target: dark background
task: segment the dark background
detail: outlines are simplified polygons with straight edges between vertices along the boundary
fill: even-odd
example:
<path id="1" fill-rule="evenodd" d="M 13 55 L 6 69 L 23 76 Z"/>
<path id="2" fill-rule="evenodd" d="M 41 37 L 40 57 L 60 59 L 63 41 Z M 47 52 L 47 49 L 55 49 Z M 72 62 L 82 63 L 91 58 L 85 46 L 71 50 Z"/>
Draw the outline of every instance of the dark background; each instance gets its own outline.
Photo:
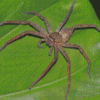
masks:
<path id="1" fill-rule="evenodd" d="M 100 0 L 89 0 L 91 3 L 100 21 Z"/>

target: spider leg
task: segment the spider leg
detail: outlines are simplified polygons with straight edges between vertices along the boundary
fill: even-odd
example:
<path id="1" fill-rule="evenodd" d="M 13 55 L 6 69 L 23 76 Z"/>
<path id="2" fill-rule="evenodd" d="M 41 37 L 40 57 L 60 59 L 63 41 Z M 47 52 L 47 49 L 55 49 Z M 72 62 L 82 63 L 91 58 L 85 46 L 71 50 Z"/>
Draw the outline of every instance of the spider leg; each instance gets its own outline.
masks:
<path id="1" fill-rule="evenodd" d="M 45 38 L 47 36 L 45 34 L 38 32 L 30 31 L 26 31 L 22 33 L 7 41 L 0 49 L 0 51 L 6 47 L 9 43 L 13 42 L 18 39 L 26 35 L 33 35 L 43 37 Z"/>
<path id="2" fill-rule="evenodd" d="M 96 25 L 92 24 L 84 24 L 82 25 L 74 25 L 72 28 L 73 32 L 76 28 L 88 28 L 86 27 L 90 28 L 88 27 L 93 28 L 94 28 L 98 30 L 99 32 L 100 30 Z"/>
<path id="3" fill-rule="evenodd" d="M 47 32 L 39 26 L 34 23 L 33 23 L 29 21 L 5 21 L 1 23 L 0 22 L 0 26 L 7 24 L 21 24 L 26 25 L 27 24 L 33 27 L 40 32 L 45 33 L 43 34 L 47 34 Z"/>
<path id="4" fill-rule="evenodd" d="M 51 56 L 53 48 L 53 46 L 51 46 L 49 51 L 48 55 Z"/>
<path id="5" fill-rule="evenodd" d="M 31 12 L 22 12 L 25 14 L 35 14 L 36 15 L 45 22 L 47 29 L 49 33 L 52 33 L 52 30 L 49 24 L 49 23 L 46 18 L 39 14 L 39 13 L 33 11 Z"/>
<path id="6" fill-rule="evenodd" d="M 43 49 L 41 45 L 41 42 L 46 41 L 46 39 L 41 39 L 38 43 L 39 48 Z"/>
<path id="7" fill-rule="evenodd" d="M 36 81 L 32 83 L 32 84 L 29 89 L 30 89 L 40 80 L 46 75 L 51 68 L 52 66 L 56 61 L 58 57 L 58 49 L 55 45 L 55 56 L 51 63 L 49 65 L 45 70 L 40 77 L 38 77 Z"/>
<path id="8" fill-rule="evenodd" d="M 73 9 L 73 7 L 75 3 L 75 1 L 74 1 L 67 15 L 63 20 L 58 27 L 57 26 L 56 32 L 59 32 L 65 23 L 68 19 Z"/>
<path id="9" fill-rule="evenodd" d="M 59 50 L 65 58 L 67 60 L 68 64 L 68 84 L 66 93 L 65 100 L 67 100 L 68 93 L 70 88 L 71 83 L 71 79 L 70 75 L 71 77 L 70 68 L 71 65 L 70 60 L 68 56 L 64 50 L 60 45 L 58 48 Z"/>
<path id="10" fill-rule="evenodd" d="M 62 46 L 66 47 L 79 49 L 79 50 L 86 59 L 88 62 L 88 71 L 87 72 L 89 77 L 91 78 L 90 73 L 89 75 L 91 61 L 90 60 L 86 54 L 80 46 L 75 44 L 68 43 L 64 43 Z"/>

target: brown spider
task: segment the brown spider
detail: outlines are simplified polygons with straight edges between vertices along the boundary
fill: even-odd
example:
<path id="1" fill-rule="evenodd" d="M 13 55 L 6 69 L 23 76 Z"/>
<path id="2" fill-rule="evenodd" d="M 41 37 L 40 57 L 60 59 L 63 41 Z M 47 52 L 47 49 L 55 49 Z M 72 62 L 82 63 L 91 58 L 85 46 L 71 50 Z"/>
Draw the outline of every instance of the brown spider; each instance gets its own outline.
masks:
<path id="1" fill-rule="evenodd" d="M 34 12 L 30 12 L 26 13 L 24 11 L 24 14 L 34 14 L 36 15 L 45 22 L 46 26 L 48 30 L 49 34 L 47 34 L 47 32 L 39 26 L 29 21 L 5 21 L 1 23 L 0 22 L 0 26 L 4 25 L 5 24 L 25 24 L 23 25 L 27 24 L 33 27 L 40 32 L 28 31 L 26 31 L 17 36 L 16 36 L 5 43 L 0 49 L 0 51 L 5 48 L 8 44 L 26 35 L 31 35 L 35 36 L 44 37 L 39 41 L 38 45 L 41 49 L 42 47 L 40 46 L 41 42 L 46 41 L 46 43 L 50 48 L 49 55 L 51 55 L 53 47 L 54 47 L 55 50 L 54 51 L 55 53 L 54 58 L 47 68 L 45 70 L 41 76 L 37 78 L 30 87 L 29 89 L 30 89 L 41 79 L 46 75 L 51 68 L 52 66 L 56 61 L 58 57 L 58 51 L 60 51 L 65 58 L 68 63 L 68 84 L 66 93 L 65 100 L 67 100 L 68 92 L 70 87 L 71 81 L 70 65 L 71 66 L 70 60 L 68 56 L 62 47 L 66 47 L 71 48 L 79 49 L 79 50 L 86 59 L 88 62 L 88 71 L 87 71 L 89 78 L 90 76 L 89 72 L 90 68 L 90 61 L 88 57 L 80 46 L 75 44 L 67 43 L 66 43 L 70 38 L 71 37 L 73 32 L 75 29 L 76 28 L 82 28 L 91 27 L 96 28 L 99 32 L 100 30 L 97 26 L 93 24 L 83 25 L 75 25 L 71 28 L 65 28 L 61 30 L 61 29 L 64 25 L 65 23 L 68 19 L 72 11 L 75 1 L 74 1 L 67 15 L 64 19 L 60 24 L 56 30 L 57 31 L 53 33 L 51 28 L 48 22 L 45 17 L 42 16 L 38 13 Z"/>

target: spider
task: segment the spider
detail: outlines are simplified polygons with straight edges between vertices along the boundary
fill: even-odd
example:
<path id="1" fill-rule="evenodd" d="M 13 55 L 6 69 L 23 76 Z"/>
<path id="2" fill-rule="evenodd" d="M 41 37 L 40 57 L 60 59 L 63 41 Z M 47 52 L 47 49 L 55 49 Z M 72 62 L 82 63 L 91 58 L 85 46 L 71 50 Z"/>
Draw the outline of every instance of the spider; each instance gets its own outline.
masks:
<path id="1" fill-rule="evenodd" d="M 22 24 L 26 25 L 27 24 L 39 31 L 40 32 L 34 31 L 26 31 L 17 36 L 16 36 L 5 43 L 0 49 L 0 51 L 5 48 L 8 44 L 13 42 L 18 39 L 26 35 L 30 35 L 42 37 L 42 38 L 38 43 L 39 48 L 43 48 L 41 46 L 41 44 L 44 40 L 49 47 L 50 47 L 49 54 L 50 56 L 54 47 L 54 58 L 42 74 L 42 75 L 37 78 L 37 80 L 35 80 L 32 84 L 29 89 L 30 89 L 39 81 L 46 75 L 53 65 L 57 60 L 58 56 L 58 52 L 59 50 L 64 57 L 68 63 L 68 69 L 67 67 L 68 73 L 68 84 L 65 97 L 65 100 L 67 100 L 68 93 L 70 88 L 71 82 L 71 70 L 70 72 L 71 63 L 69 58 L 67 54 L 64 50 L 63 47 L 79 49 L 79 50 L 85 58 L 87 60 L 88 64 L 88 70 L 87 72 L 89 77 L 90 77 L 89 70 L 90 70 L 90 66 L 91 62 L 86 54 L 80 46 L 75 44 L 67 43 L 65 43 L 69 40 L 73 33 L 75 29 L 80 28 L 87 28 L 91 27 L 97 29 L 99 32 L 100 30 L 96 25 L 92 24 L 76 25 L 75 25 L 70 28 L 66 28 L 62 29 L 62 28 L 68 19 L 73 9 L 73 7 L 75 3 L 75 1 L 74 1 L 68 12 L 68 14 L 66 16 L 57 28 L 56 31 L 57 32 L 52 32 L 52 30 L 47 19 L 38 13 L 33 11 L 34 12 L 26 12 L 28 13 L 22 12 L 25 14 L 34 14 L 40 18 L 40 19 L 44 21 L 48 31 L 48 33 L 42 28 L 39 26 L 29 21 L 5 21 L 1 23 L 0 22 L 0 26 L 4 25 L 5 24 Z"/>

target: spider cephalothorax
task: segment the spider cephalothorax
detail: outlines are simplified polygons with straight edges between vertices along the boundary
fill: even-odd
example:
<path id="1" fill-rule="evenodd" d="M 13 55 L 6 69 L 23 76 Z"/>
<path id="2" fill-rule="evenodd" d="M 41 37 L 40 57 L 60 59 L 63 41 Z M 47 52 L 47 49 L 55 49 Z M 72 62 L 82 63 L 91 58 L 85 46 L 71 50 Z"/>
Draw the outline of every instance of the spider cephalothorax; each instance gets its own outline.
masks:
<path id="1" fill-rule="evenodd" d="M 8 44 L 13 42 L 21 37 L 25 36 L 26 35 L 30 35 L 42 37 L 43 38 L 39 41 L 38 45 L 41 49 L 42 48 L 40 44 L 41 44 L 41 42 L 45 41 L 46 43 L 50 48 L 49 55 L 51 55 L 53 47 L 54 47 L 54 53 L 55 51 L 54 59 L 52 61 L 45 70 L 39 78 L 38 76 L 38 79 L 34 81 L 32 85 L 31 85 L 29 89 L 31 89 L 38 81 L 44 77 L 51 68 L 56 61 L 57 61 L 58 55 L 58 51 L 60 51 L 68 63 L 68 84 L 66 93 L 65 100 L 67 100 L 67 97 L 71 82 L 71 78 L 70 67 L 71 65 L 70 60 L 68 56 L 64 50 L 63 47 L 72 48 L 74 48 L 79 49 L 79 50 L 88 62 L 88 76 L 90 77 L 89 71 L 90 69 L 90 63 L 91 63 L 88 57 L 81 47 L 79 45 L 68 43 L 66 43 L 70 38 L 74 30 L 75 29 L 77 28 L 92 27 L 98 30 L 99 32 L 100 30 L 96 25 L 93 24 L 75 25 L 71 28 L 68 28 L 62 29 L 63 26 L 68 19 L 72 11 L 75 1 L 74 1 L 66 17 L 65 18 L 60 24 L 56 30 L 57 31 L 53 33 L 51 28 L 48 22 L 45 17 L 44 17 L 38 13 L 34 12 L 35 11 L 26 13 L 24 12 L 26 14 L 34 14 L 36 15 L 43 20 L 44 20 L 45 23 L 48 30 L 48 33 L 43 29 L 39 26 L 29 21 L 5 21 L 1 23 L 0 22 L 0 26 L 4 25 L 5 24 L 25 24 L 23 25 L 27 24 L 33 27 L 40 32 L 34 31 L 26 31 L 17 36 L 16 36 L 5 43 L 0 49 L 0 51 L 5 48 Z"/>
<path id="2" fill-rule="evenodd" d="M 49 37 L 55 42 L 62 42 L 62 36 L 58 33 L 56 32 L 49 35 Z"/>
<path id="3" fill-rule="evenodd" d="M 59 33 L 55 32 L 53 34 L 52 32 L 49 36 L 49 37 L 46 42 L 48 46 L 60 45 L 62 41 L 62 37 Z"/>

